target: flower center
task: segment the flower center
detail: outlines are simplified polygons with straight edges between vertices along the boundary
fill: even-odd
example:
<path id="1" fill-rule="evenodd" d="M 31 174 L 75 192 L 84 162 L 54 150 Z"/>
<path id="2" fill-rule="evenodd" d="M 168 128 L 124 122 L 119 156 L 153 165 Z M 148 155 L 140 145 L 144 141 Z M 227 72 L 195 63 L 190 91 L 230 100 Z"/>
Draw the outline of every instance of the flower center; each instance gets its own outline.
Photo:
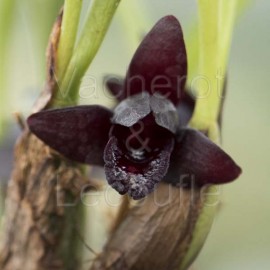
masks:
<path id="1" fill-rule="evenodd" d="M 127 165 L 131 163 L 136 163 L 136 167 L 140 162 L 142 167 L 146 163 L 154 159 L 159 153 L 167 142 L 173 135 L 167 130 L 163 128 L 156 124 L 153 116 L 150 114 L 132 126 L 130 127 L 126 127 L 119 125 L 114 125 L 111 134 L 115 136 L 119 141 L 120 146 L 124 154 L 124 159 L 126 160 L 121 159 L 121 163 L 125 164 L 124 167 L 131 167 Z"/>

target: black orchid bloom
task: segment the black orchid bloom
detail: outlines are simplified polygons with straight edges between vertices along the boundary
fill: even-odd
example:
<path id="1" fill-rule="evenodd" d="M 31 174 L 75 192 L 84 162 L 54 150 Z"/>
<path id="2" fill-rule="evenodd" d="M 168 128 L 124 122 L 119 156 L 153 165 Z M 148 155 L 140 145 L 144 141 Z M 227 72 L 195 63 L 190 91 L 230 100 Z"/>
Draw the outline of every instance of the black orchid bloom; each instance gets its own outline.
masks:
<path id="1" fill-rule="evenodd" d="M 184 175 L 193 176 L 197 185 L 226 183 L 236 179 L 242 171 L 227 154 L 204 135 L 198 131 L 185 127 L 191 116 L 194 106 L 194 99 L 184 92 L 187 70 L 187 59 L 181 26 L 175 17 L 168 16 L 161 19 L 146 36 L 137 50 L 131 62 L 125 80 L 111 79 L 107 81 L 107 86 L 120 103 L 116 107 L 113 111 L 98 105 L 81 106 L 43 111 L 32 115 L 27 119 L 31 131 L 47 144 L 68 158 L 75 161 L 95 165 L 104 166 L 108 183 L 121 194 L 128 194 L 134 199 L 140 199 L 153 191 L 157 183 L 163 180 L 178 185 Z"/>

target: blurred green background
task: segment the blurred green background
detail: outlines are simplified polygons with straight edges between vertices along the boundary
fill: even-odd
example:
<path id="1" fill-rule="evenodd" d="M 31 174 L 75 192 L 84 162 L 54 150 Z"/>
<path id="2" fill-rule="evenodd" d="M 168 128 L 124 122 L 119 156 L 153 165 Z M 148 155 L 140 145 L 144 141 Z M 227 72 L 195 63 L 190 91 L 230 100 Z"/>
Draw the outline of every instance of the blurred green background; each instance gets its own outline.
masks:
<path id="1" fill-rule="evenodd" d="M 243 173 L 238 181 L 219 188 L 220 210 L 215 219 L 212 229 L 205 245 L 194 265 L 195 270 L 234 270 L 238 269 L 253 270 L 257 269 L 266 270 L 270 269 L 270 145 L 269 141 L 270 133 L 270 90 L 270 49 L 270 0 L 255 0 L 243 13 L 239 18 L 235 29 L 229 64 L 228 79 L 228 90 L 223 121 L 223 147 L 242 167 Z M 50 30 L 54 20 L 63 1 L 49 0 L 9 0 L 8 9 L 5 5 L 6 0 L 0 0 L 0 49 L 1 72 L 0 77 L 0 117 L 1 122 L 0 143 L 0 175 L 3 188 L 8 178 L 11 165 L 12 146 L 19 131 L 12 116 L 15 111 L 22 112 L 25 116 L 29 115 L 32 105 L 42 89 L 45 75 L 45 50 Z M 82 83 L 80 103 L 101 103 L 110 106 L 113 102 L 104 91 L 102 84 L 102 77 L 107 74 L 115 74 L 124 75 L 132 55 L 140 39 L 158 19 L 165 15 L 174 14 L 181 22 L 185 36 L 189 33 L 196 22 L 197 14 L 196 1 L 186 0 L 123 0 L 118 10 L 103 44 Z M 87 13 L 87 3 L 85 3 L 83 12 Z M 97 91 L 92 90 L 96 80 Z"/>

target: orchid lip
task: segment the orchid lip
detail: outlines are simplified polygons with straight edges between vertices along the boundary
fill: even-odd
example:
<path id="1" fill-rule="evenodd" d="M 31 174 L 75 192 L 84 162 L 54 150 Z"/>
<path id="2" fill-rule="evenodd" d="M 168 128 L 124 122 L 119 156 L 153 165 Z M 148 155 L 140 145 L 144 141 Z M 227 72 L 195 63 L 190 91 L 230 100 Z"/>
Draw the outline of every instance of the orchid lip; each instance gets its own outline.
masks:
<path id="1" fill-rule="evenodd" d="M 157 183 L 160 182 L 165 175 L 169 166 L 170 155 L 173 148 L 174 141 L 172 138 L 165 147 L 156 155 L 149 159 L 139 162 L 134 162 L 134 160 L 127 159 L 124 150 L 116 137 L 112 136 L 109 141 L 104 151 L 105 173 L 109 184 L 121 194 L 127 193 L 134 199 L 141 199 L 154 190 Z"/>

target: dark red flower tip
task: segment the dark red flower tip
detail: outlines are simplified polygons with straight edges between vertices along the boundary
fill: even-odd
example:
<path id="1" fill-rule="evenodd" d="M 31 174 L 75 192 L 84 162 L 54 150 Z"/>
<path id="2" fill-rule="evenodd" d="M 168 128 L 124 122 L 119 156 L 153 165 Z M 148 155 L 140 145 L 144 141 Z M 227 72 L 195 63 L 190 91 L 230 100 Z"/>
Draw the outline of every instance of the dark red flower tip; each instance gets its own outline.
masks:
<path id="1" fill-rule="evenodd" d="M 189 181 L 194 180 L 197 185 L 214 184 L 222 184 L 230 182 L 236 179 L 241 173 L 241 169 L 228 154 L 227 154 L 218 146 L 197 130 L 186 128 L 187 129 L 182 129 L 178 135 L 178 139 L 175 146 L 174 151 L 171 157 L 171 163 L 169 171 L 166 177 L 166 181 L 175 184 L 185 183 L 187 179 Z"/>
<path id="2" fill-rule="evenodd" d="M 124 79 L 118 76 L 108 75 L 104 77 L 104 83 L 107 88 L 113 96 L 115 98 L 120 102 L 126 98 L 124 92 Z"/>
<path id="3" fill-rule="evenodd" d="M 143 40 L 136 52 L 130 64 L 125 81 L 125 88 L 124 90 L 125 98 L 147 90 L 150 94 L 159 93 L 165 96 L 175 104 L 179 103 L 184 90 L 187 72 L 187 59 L 185 46 L 181 27 L 177 19 L 173 16 L 166 16 L 156 23 L 156 24 Z"/>
<path id="4" fill-rule="evenodd" d="M 39 112 L 32 115 L 27 120 L 29 128 L 36 136 L 48 145 L 70 159 L 79 162 L 96 165 L 103 165 L 103 151 L 108 140 L 108 136 L 111 125 L 110 119 L 113 114 L 111 111 L 103 107 L 96 105 L 91 106 L 80 106 L 61 109 L 48 110 Z"/>

